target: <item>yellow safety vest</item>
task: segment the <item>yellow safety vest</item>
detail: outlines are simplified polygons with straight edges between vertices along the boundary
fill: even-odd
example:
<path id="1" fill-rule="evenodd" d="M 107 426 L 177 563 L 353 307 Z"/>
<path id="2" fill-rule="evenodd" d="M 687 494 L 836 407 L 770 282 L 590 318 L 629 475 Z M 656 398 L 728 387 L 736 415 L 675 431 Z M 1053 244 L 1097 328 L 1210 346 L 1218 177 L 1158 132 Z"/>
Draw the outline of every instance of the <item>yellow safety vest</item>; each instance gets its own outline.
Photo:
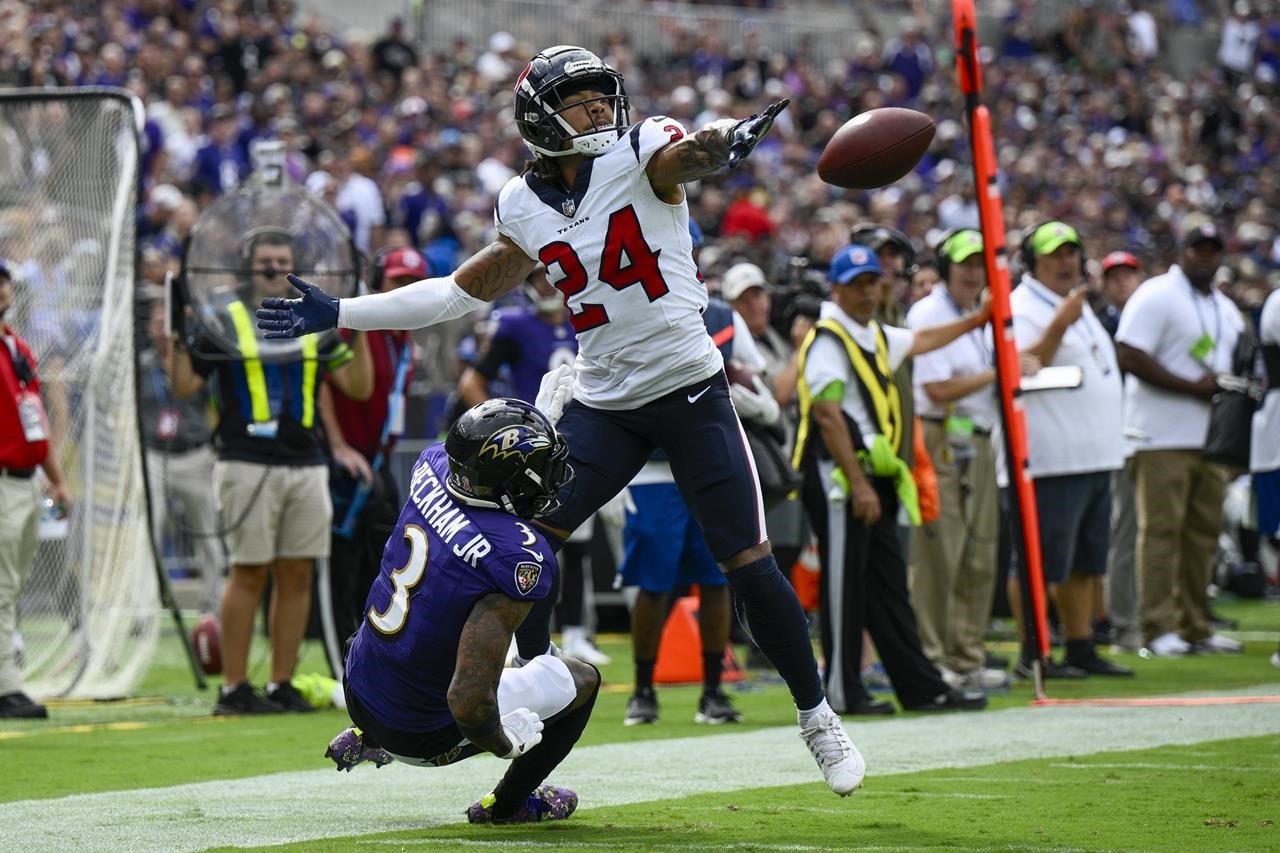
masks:
<path id="1" fill-rule="evenodd" d="M 862 349 L 839 322 L 828 318 L 820 320 L 810 331 L 801 345 L 799 357 L 797 390 L 799 399 L 800 419 L 792 461 L 793 468 L 799 470 L 802 464 L 804 452 L 811 428 L 811 412 L 813 393 L 805 377 L 805 366 L 809 350 L 820 331 L 831 332 L 843 343 L 857 378 L 870 401 L 880 432 L 889 442 L 895 454 L 899 452 L 903 433 L 901 402 L 890 364 L 886 336 L 877 322 L 871 319 L 869 326 L 877 337 L 874 368 Z"/>
<path id="2" fill-rule="evenodd" d="M 236 333 L 237 343 L 243 360 L 246 379 L 251 401 L 253 419 L 256 424 L 273 420 L 263 365 L 259 355 L 258 339 L 247 307 L 238 299 L 227 307 Z M 302 411 L 301 425 L 306 429 L 314 426 L 316 387 L 318 368 L 318 349 L 317 336 L 313 334 L 301 337 L 302 356 L 304 361 L 301 393 Z"/>

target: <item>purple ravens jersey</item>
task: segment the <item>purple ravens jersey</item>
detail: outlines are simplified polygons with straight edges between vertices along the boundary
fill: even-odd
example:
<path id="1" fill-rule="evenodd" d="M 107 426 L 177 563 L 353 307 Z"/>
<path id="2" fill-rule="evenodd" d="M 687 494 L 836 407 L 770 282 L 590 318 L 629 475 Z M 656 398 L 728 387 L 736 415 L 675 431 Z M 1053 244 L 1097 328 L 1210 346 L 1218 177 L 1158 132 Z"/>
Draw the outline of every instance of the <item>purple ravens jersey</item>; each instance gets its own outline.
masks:
<path id="1" fill-rule="evenodd" d="M 367 597 L 364 618 L 347 655 L 346 685 L 384 725 L 404 732 L 423 733 L 443 729 L 452 722 L 446 696 L 454 673 L 461 632 L 477 600 L 496 592 L 517 600 L 538 600 L 550 595 L 557 565 L 554 550 L 530 523 L 501 511 L 465 506 L 444 488 L 449 466 L 442 443 L 426 448 L 415 465 L 408 497 L 395 531 L 384 549 L 381 570 Z"/>
<path id="2" fill-rule="evenodd" d="M 558 324 L 551 324 L 526 306 L 497 311 L 493 318 L 489 347 L 495 361 L 505 365 L 510 369 L 511 396 L 528 401 L 535 400 L 542 377 L 547 372 L 563 364 L 573 365 L 578 347 L 572 326 L 565 316 Z M 498 364 L 490 365 L 487 359 L 482 359 L 483 363 L 476 368 L 483 374 L 493 371 L 496 375 Z"/>

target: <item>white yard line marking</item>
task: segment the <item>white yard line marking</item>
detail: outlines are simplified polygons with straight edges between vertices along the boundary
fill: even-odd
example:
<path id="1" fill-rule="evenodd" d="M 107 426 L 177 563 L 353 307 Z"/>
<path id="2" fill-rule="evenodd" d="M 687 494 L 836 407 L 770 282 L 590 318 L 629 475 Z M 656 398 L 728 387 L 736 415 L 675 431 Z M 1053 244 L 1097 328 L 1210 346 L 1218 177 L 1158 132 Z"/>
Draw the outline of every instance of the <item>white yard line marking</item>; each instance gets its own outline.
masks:
<path id="1" fill-rule="evenodd" d="M 379 770 L 364 766 L 349 775 L 328 769 L 0 804 L 0 836 L 20 840 L 23 851 L 202 850 L 213 846 L 267 845 L 334 837 L 350 837 L 460 822 L 467 805 L 494 785 L 506 765 L 495 758 L 478 757 L 448 768 L 422 769 L 393 764 Z M 1074 707 L 1028 708 L 849 724 L 850 733 L 866 757 L 871 785 L 877 776 L 947 767 L 971 767 L 1017 759 L 1050 758 L 1242 737 L 1280 734 L 1280 716 L 1272 706 L 1251 704 L 1198 707 Z M 573 752 L 552 778 L 575 789 L 582 798 L 582 809 L 760 787 L 819 782 L 821 777 L 792 727 L 677 739 L 585 747 Z M 831 803 L 857 808 L 856 797 Z M 1273 684 L 1244 692 L 1276 692 Z"/>

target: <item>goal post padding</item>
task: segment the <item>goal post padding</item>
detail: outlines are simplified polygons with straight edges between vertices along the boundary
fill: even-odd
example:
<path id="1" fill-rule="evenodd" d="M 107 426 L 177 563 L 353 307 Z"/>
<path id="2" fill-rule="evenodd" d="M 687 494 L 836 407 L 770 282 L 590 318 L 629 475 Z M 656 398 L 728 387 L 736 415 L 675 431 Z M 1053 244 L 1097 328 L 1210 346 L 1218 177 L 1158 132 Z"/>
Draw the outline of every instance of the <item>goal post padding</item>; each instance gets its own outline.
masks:
<path id="1" fill-rule="evenodd" d="M 38 360 L 55 453 L 72 496 L 71 514 L 63 526 L 42 521 L 39 546 L 18 603 L 21 663 L 28 692 L 37 697 L 115 698 L 130 695 L 145 674 L 153 657 L 162 613 L 154 548 L 151 542 L 136 401 L 135 236 L 138 196 L 142 105 L 128 93 L 114 89 L 51 89 L 0 92 L 0 252 L 9 262 L 15 279 L 14 303 L 6 319 L 30 344 Z"/>

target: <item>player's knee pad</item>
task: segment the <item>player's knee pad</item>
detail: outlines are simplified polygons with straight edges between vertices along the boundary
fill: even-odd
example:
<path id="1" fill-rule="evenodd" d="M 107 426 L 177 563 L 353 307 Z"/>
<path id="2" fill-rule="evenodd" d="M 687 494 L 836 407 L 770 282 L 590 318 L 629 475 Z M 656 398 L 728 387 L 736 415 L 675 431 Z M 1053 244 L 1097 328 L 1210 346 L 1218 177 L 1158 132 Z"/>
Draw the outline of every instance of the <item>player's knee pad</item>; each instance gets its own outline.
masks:
<path id="1" fill-rule="evenodd" d="M 500 714 L 505 714 L 517 708 L 523 707 L 535 712 L 544 720 L 567 708 L 576 698 L 577 690 L 574 678 L 567 665 L 559 658 L 548 655 L 539 655 L 519 669 L 504 669 L 498 688 L 497 697 Z"/>

